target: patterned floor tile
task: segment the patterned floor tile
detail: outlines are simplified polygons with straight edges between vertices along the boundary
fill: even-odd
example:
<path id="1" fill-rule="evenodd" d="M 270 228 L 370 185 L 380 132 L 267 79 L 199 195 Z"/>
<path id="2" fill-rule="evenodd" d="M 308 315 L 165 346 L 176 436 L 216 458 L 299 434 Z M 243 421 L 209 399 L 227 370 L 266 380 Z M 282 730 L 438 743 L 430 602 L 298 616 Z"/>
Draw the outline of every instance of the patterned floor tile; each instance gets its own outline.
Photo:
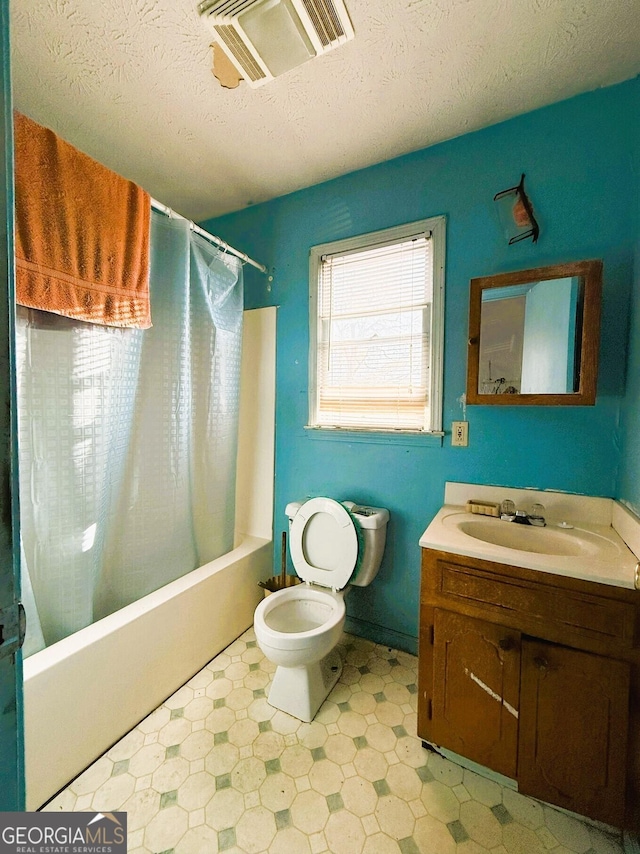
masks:
<path id="1" fill-rule="evenodd" d="M 404 652 L 345 634 L 339 650 L 344 662 L 342 675 L 313 722 L 306 724 L 268 705 L 268 693 L 275 667 L 263 657 L 250 628 L 43 808 L 47 810 L 127 811 L 130 854 L 444 854 L 623 854 L 620 835 L 611 829 L 581 821 L 521 795 L 425 749 L 416 735 L 417 659 Z"/>

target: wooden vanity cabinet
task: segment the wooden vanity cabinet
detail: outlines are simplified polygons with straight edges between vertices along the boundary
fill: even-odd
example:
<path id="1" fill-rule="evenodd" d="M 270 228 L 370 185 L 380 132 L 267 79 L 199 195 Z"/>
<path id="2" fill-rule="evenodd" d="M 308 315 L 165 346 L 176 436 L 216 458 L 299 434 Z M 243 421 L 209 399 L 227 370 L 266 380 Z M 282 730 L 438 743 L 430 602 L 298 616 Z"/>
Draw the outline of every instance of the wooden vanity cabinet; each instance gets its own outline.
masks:
<path id="1" fill-rule="evenodd" d="M 638 828 L 640 793 L 640 595 L 636 591 L 430 550 L 422 549 L 418 736 L 518 781 L 519 792 L 619 827 Z"/>
<path id="2" fill-rule="evenodd" d="M 431 707 L 429 720 L 431 740 L 509 777 L 516 777 L 518 729 L 517 713 L 520 684 L 519 633 L 508 632 L 504 627 L 449 611 L 435 609 L 433 615 L 433 669 Z"/>
<path id="3" fill-rule="evenodd" d="M 521 791 L 576 812 L 620 826 L 624 823 L 630 668 L 629 663 L 536 640 L 525 640 L 522 650 L 518 776 Z"/>

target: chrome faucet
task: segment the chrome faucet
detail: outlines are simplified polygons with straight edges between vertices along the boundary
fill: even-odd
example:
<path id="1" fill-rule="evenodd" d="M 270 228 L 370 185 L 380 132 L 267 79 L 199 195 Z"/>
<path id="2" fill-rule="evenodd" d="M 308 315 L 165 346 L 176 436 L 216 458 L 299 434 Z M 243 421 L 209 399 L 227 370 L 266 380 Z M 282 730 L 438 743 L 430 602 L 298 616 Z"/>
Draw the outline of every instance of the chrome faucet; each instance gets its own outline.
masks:
<path id="1" fill-rule="evenodd" d="M 500 520 L 511 522 L 515 521 L 516 515 L 516 510 L 514 502 L 509 499 L 505 499 L 501 504 L 500 509 Z"/>
<path id="2" fill-rule="evenodd" d="M 546 521 L 544 516 L 545 510 L 544 506 L 537 503 L 533 504 L 528 513 L 523 510 L 516 510 L 515 505 L 511 500 L 508 499 L 502 502 L 500 520 L 539 527 L 546 527 Z"/>
<path id="3" fill-rule="evenodd" d="M 545 513 L 545 509 L 543 505 L 535 502 L 531 507 L 528 516 L 529 524 L 540 527 L 546 526 Z"/>

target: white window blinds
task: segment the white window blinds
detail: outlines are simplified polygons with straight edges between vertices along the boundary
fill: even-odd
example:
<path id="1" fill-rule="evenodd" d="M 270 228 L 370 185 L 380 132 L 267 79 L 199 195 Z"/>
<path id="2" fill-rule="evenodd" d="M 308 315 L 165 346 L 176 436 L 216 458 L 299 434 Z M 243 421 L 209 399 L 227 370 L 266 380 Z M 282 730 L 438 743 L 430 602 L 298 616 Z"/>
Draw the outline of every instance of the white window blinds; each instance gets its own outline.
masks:
<path id="1" fill-rule="evenodd" d="M 433 291 L 433 265 L 431 232 L 424 232 L 393 241 L 320 256 L 318 268 L 316 355 L 316 407 L 314 425 L 350 428 L 424 430 L 429 426 L 430 345 Z"/>

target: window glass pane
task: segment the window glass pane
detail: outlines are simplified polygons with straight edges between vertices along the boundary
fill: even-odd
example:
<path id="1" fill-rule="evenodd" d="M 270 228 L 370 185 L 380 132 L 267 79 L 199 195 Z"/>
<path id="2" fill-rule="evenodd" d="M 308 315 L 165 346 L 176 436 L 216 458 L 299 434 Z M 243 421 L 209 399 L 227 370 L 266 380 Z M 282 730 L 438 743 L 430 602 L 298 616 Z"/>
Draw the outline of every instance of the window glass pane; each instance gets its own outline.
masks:
<path id="1" fill-rule="evenodd" d="M 379 244 L 357 249 L 347 244 L 344 251 L 322 255 L 318 259 L 316 348 L 314 354 L 316 367 L 315 424 L 321 426 L 423 430 L 429 427 L 429 401 L 431 326 L 433 291 L 432 235 L 425 232 L 409 235 L 393 241 L 378 232 Z"/>
<path id="2" fill-rule="evenodd" d="M 336 316 L 375 312 L 404 307 L 423 305 L 431 300 L 431 276 L 427 275 L 430 240 L 424 237 L 380 250 L 367 250 L 342 256 L 330 256 L 322 261 L 319 297 L 319 316 Z"/>
<path id="3" fill-rule="evenodd" d="M 331 324 L 330 342 L 322 343 L 319 350 L 319 368 L 321 372 L 321 384 L 336 386 L 366 385 L 373 387 L 419 387 L 425 390 L 427 383 L 427 360 L 428 338 L 423 332 L 422 310 L 409 313 L 403 313 L 338 321 Z"/>

